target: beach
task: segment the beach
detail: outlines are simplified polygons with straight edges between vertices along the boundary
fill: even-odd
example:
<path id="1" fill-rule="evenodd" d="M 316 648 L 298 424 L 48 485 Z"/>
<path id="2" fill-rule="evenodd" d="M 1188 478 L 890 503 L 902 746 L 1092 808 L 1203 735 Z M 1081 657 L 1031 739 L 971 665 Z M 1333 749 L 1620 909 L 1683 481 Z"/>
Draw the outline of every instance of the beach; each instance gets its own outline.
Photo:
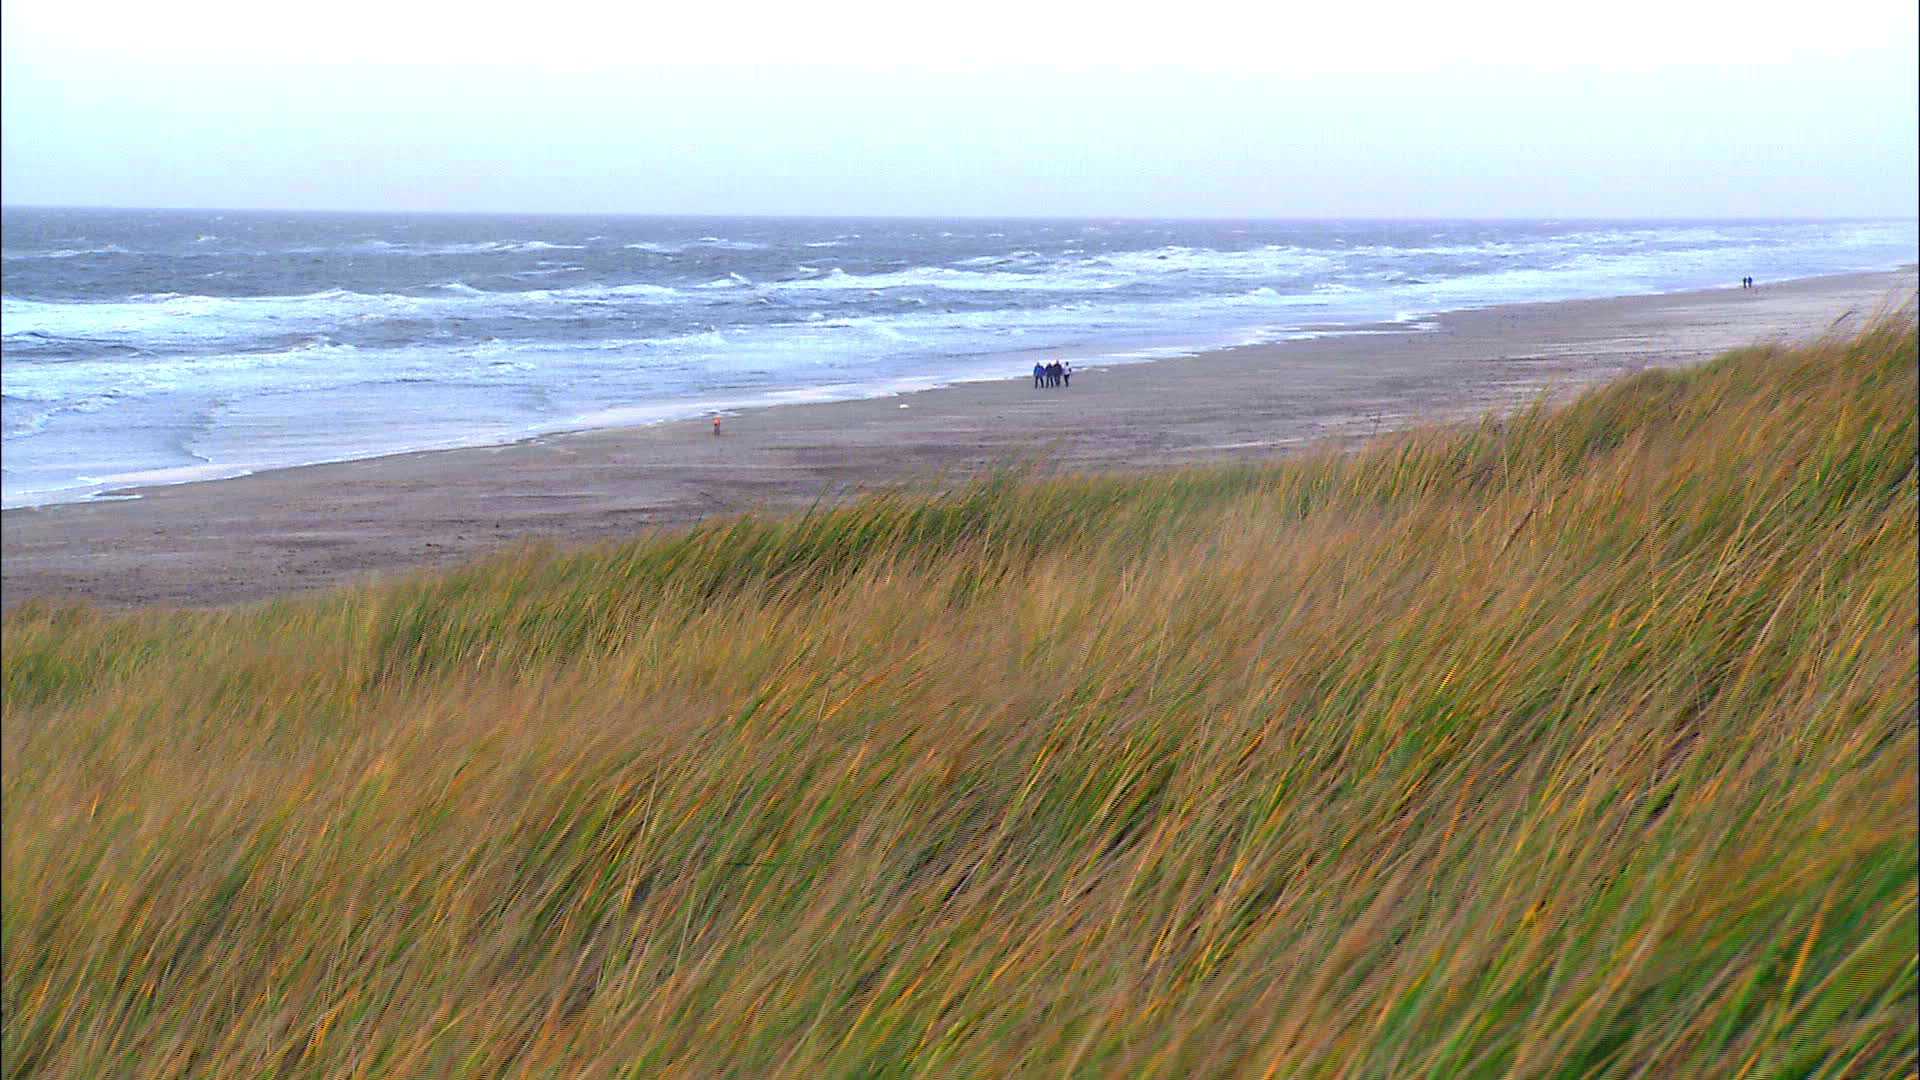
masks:
<path id="1" fill-rule="evenodd" d="M 1856 329 L 1877 310 L 1911 297 L 1917 276 L 1912 266 L 1898 271 L 1827 276 L 1741 289 L 1501 306 L 1443 314 L 1415 328 L 1386 324 L 1319 337 L 1076 372 L 1071 389 L 1039 390 L 1016 364 L 1004 381 L 969 382 L 895 397 L 766 407 L 726 417 L 717 436 L 706 419 L 546 436 L 501 446 L 403 454 L 123 492 L 121 497 L 4 511 L 4 599 L 8 608 L 33 598 L 69 598 L 105 605 L 222 605 L 454 563 L 523 541 L 582 543 L 749 510 L 786 510 L 895 484 L 952 482 L 1005 463 L 1069 471 L 1125 470 L 1269 457 L 1319 442 L 1348 442 L 1415 423 L 1456 421 L 1567 393 L 1640 369 L 1687 365 L 1740 345 L 1804 340 L 1834 329 Z"/>

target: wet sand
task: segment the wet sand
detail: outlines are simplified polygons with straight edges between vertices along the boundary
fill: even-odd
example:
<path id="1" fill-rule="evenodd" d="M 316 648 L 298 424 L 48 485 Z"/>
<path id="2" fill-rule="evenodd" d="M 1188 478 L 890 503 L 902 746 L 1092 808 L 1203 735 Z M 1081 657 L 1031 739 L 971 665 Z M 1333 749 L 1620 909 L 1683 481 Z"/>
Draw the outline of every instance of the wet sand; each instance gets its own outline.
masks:
<path id="1" fill-rule="evenodd" d="M 1037 460 L 1067 470 L 1129 469 L 1270 456 L 1320 440 L 1350 440 L 1419 422 L 1456 420 L 1557 395 L 1643 368 L 1695 363 L 1732 346 L 1803 339 L 1854 325 L 1913 294 L 1917 278 L 1912 269 L 1817 278 L 1767 286 L 1600 300 L 1506 306 L 1439 316 L 1424 332 L 1399 328 L 1080 371 L 1068 390 L 1034 390 L 1027 376 L 876 400 L 771 407 L 728 418 L 717 438 L 706 420 L 551 436 L 505 446 L 408 454 L 137 491 L 139 498 L 10 510 L 0 516 L 0 588 L 9 607 L 34 597 L 70 597 L 107 605 L 234 603 L 459 561 L 520 540 L 585 542 L 747 509 L 782 509 L 884 485 L 960 477 L 998 464 Z"/>

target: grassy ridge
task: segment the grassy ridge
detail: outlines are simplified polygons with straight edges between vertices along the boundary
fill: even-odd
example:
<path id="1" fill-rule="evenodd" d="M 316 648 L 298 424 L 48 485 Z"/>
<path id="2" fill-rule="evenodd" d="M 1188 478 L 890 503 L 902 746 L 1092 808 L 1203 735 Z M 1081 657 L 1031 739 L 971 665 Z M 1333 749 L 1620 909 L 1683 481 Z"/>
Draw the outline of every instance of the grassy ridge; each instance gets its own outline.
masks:
<path id="1" fill-rule="evenodd" d="M 796 519 L 723 521 L 682 535 L 565 553 L 530 548 L 453 573 L 222 612 L 121 614 L 28 604 L 4 620 L 4 1050 L 7 1075 L 1002 1075 L 1006 1074 L 1893 1075 L 1916 1066 L 1916 341 L 1909 317 L 1840 343 L 1731 354 L 1698 371 L 1641 374 L 1554 411 L 1389 438 L 1360 453 L 1123 479 L 993 479 L 943 498 L 890 497 Z"/>

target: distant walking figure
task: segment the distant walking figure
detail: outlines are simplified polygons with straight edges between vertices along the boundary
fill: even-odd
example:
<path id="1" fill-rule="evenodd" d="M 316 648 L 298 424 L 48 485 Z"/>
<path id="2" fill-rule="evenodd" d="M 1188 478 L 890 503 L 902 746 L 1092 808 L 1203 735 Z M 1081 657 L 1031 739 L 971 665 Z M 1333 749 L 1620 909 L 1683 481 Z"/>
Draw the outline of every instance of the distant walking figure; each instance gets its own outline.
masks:
<path id="1" fill-rule="evenodd" d="M 1042 388 L 1046 375 L 1046 371 L 1042 364 L 1036 362 L 1033 368 L 1033 382 L 1034 388 Z"/>
<path id="2" fill-rule="evenodd" d="M 1072 371 L 1070 362 L 1063 361 L 1061 367 L 1061 375 L 1063 387 L 1070 387 L 1070 382 Z"/>

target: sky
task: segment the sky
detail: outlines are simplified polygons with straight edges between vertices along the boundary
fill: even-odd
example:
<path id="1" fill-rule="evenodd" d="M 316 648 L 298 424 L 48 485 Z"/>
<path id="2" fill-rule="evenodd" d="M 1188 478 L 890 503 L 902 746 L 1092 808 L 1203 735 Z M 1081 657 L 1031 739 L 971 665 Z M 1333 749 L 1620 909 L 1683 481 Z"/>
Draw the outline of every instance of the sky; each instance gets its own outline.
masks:
<path id="1" fill-rule="evenodd" d="M 1920 60 L 1913 0 L 1520 2 L 1283 4 L 1194 0 L 1146 5 L 980 0 L 963 5 L 872 2 L 411 3 L 395 0 L 288 5 L 232 0 L 5 0 L 0 3 L 0 201 L 10 204 L 509 212 L 1210 217 L 1913 217 L 1920 178 Z"/>

